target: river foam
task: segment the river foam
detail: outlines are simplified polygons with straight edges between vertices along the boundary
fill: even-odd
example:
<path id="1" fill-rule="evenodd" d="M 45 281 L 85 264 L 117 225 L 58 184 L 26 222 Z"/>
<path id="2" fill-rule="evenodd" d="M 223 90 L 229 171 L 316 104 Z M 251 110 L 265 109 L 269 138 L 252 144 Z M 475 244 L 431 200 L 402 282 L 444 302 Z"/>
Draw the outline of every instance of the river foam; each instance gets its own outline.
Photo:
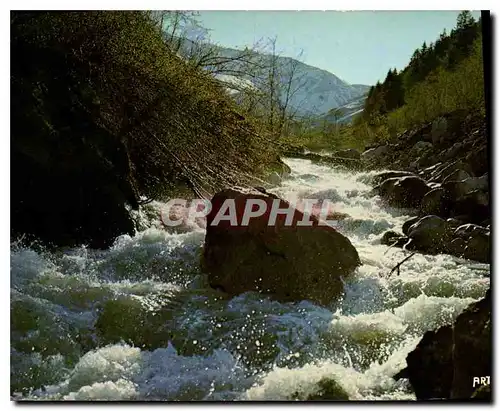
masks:
<path id="1" fill-rule="evenodd" d="M 279 303 L 257 293 L 246 293 L 228 300 L 209 288 L 198 266 L 205 233 L 198 227 L 178 232 L 166 232 L 158 222 L 157 212 L 162 204 L 155 203 L 141 216 L 143 226 L 150 226 L 131 237 L 122 235 L 108 251 L 97 251 L 83 247 L 49 252 L 39 248 L 11 246 L 11 392 L 15 399 L 112 400 L 299 400 L 325 395 L 329 398 L 358 400 L 415 399 L 406 380 L 394 381 L 391 377 L 405 366 L 405 358 L 426 331 L 452 322 L 467 305 L 483 296 L 489 286 L 489 266 L 446 255 L 416 255 L 401 266 L 400 274 L 389 274 L 393 266 L 407 255 L 405 251 L 380 245 L 380 236 L 386 229 L 399 230 L 413 211 L 388 208 L 377 197 L 370 197 L 372 173 L 352 173 L 312 164 L 309 160 L 287 159 L 293 173 L 274 192 L 287 199 L 328 198 L 335 203 L 336 210 L 349 216 L 337 226 L 357 248 L 363 264 L 345 285 L 343 296 L 326 308 L 304 301 L 296 303 Z"/>

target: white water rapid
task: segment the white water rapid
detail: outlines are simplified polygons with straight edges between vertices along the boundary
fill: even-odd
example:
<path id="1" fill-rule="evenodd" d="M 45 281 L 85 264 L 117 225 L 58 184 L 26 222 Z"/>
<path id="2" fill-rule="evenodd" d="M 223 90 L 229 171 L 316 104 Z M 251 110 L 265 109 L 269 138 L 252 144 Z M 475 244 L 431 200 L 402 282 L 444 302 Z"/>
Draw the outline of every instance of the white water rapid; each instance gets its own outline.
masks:
<path id="1" fill-rule="evenodd" d="M 287 159 L 293 173 L 274 191 L 285 198 L 325 198 L 335 201 L 337 210 L 351 216 L 340 224 L 338 230 L 348 237 L 357 249 L 363 264 L 346 284 L 343 298 L 332 302 L 328 309 L 306 302 L 281 304 L 256 293 L 249 293 L 227 300 L 208 288 L 198 266 L 204 235 L 202 228 L 188 229 L 181 233 L 169 233 L 155 225 L 162 204 L 151 203 L 141 217 L 154 225 L 132 237 L 120 236 L 110 250 L 100 251 L 83 248 L 47 252 L 35 247 L 23 248 L 13 245 L 11 255 L 11 388 L 13 399 L 138 400 L 298 400 L 321 394 L 325 379 L 332 381 L 339 399 L 364 400 L 406 400 L 415 398 L 406 380 L 394 381 L 391 376 L 405 366 L 405 358 L 426 331 L 451 322 L 467 305 L 483 296 L 489 286 L 489 266 L 445 255 L 430 256 L 418 254 L 401 266 L 401 274 L 387 277 L 392 268 L 408 254 L 404 251 L 379 244 L 382 233 L 389 229 L 400 231 L 404 221 L 410 217 L 410 211 L 386 208 L 377 197 L 369 197 L 371 173 L 341 172 L 303 160 Z"/>

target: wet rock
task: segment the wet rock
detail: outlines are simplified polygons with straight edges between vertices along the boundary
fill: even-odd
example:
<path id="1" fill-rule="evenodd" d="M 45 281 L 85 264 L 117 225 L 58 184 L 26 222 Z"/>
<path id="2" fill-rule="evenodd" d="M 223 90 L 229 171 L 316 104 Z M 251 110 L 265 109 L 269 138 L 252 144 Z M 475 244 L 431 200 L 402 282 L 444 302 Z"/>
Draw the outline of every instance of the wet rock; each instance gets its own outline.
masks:
<path id="1" fill-rule="evenodd" d="M 457 200 L 453 206 L 453 210 L 454 214 L 462 215 L 463 214 L 468 216 L 467 222 L 479 223 L 490 217 L 491 213 L 489 201 L 489 194 L 490 193 L 478 190 L 473 190 Z"/>
<path id="2" fill-rule="evenodd" d="M 462 181 L 449 181 L 447 182 L 442 184 L 441 187 L 446 191 L 449 198 L 453 201 L 455 201 L 466 194 L 468 190 L 468 187 L 466 183 Z"/>
<path id="3" fill-rule="evenodd" d="M 484 191 L 488 191 L 489 187 L 488 173 L 485 173 L 483 176 L 479 177 L 471 177 L 467 178 L 462 181 L 463 189 L 464 194 L 471 191 L 475 190 Z"/>
<path id="4" fill-rule="evenodd" d="M 452 172 L 443 179 L 443 183 L 445 183 L 451 181 L 462 181 L 467 179 L 471 177 L 470 174 L 463 170 L 459 169 Z"/>
<path id="5" fill-rule="evenodd" d="M 442 158 L 446 161 L 453 161 L 462 150 L 462 144 L 460 143 L 455 143 L 453 146 L 445 150 L 442 154 Z"/>
<path id="6" fill-rule="evenodd" d="M 453 376 L 453 368 L 451 347 L 452 339 L 452 328 L 448 326 L 442 327 L 435 331 L 429 331 L 425 333 L 415 350 L 409 353 L 406 359 L 407 367 L 405 372 L 415 393 L 417 400 L 441 399 L 450 398 Z"/>
<path id="7" fill-rule="evenodd" d="M 411 208 L 417 208 L 419 207 L 423 197 L 430 191 L 430 188 L 424 180 L 416 176 L 406 176 L 408 177 L 390 178 L 381 183 L 378 187 L 378 191 L 382 198 L 388 201 L 388 203 L 395 206 Z"/>
<path id="8" fill-rule="evenodd" d="M 274 161 L 269 164 L 268 164 L 266 168 L 268 173 L 273 174 L 271 173 L 276 173 L 279 177 L 281 179 L 286 177 L 290 175 L 291 171 L 290 167 L 279 157 L 277 157 Z"/>
<path id="9" fill-rule="evenodd" d="M 262 292 L 283 301 L 298 301 L 306 299 L 326 306 L 343 291 L 342 278 L 348 278 L 360 263 L 357 251 L 348 239 L 331 227 L 318 224 L 318 220 L 312 215 L 313 227 L 301 226 L 297 223 L 303 219 L 303 213 L 295 209 L 289 225 L 285 225 L 285 215 L 280 214 L 275 224 L 268 225 L 272 202 L 279 197 L 251 190 L 237 189 L 226 189 L 216 194 L 212 200 L 212 209 L 207 218 L 207 227 L 203 260 L 203 269 L 208 275 L 210 285 L 215 288 L 219 287 L 231 296 L 250 291 Z M 265 213 L 258 217 L 250 218 L 247 225 L 242 224 L 243 211 L 249 200 L 263 200 L 267 207 Z M 213 224 L 225 200 L 234 200 L 237 226 L 232 226 L 228 220 Z M 277 202 L 280 209 L 289 208 L 289 204 L 282 199 Z"/>
<path id="10" fill-rule="evenodd" d="M 418 161 L 418 164 L 419 170 L 421 169 L 429 166 L 436 163 L 439 159 L 433 154 L 433 150 L 432 149 L 423 153 L 420 157 Z"/>
<path id="11" fill-rule="evenodd" d="M 473 394 L 475 390 L 471 382 L 472 376 L 490 376 L 492 371 L 492 361 L 491 350 L 492 346 L 491 335 L 491 289 L 489 289 L 485 297 L 476 303 L 470 305 L 459 315 L 454 324 L 453 337 L 453 345 L 451 346 L 454 374 L 450 398 L 453 399 L 461 399 L 470 398 Z"/>
<path id="12" fill-rule="evenodd" d="M 489 234 L 489 230 L 481 226 L 474 224 L 463 224 L 456 228 L 453 234 L 455 238 L 456 237 L 460 237 L 465 239 L 469 239 L 470 237 L 478 234 L 482 234 L 484 235 Z"/>
<path id="13" fill-rule="evenodd" d="M 481 226 L 489 228 L 490 224 L 491 224 L 491 220 L 489 218 L 484 220 L 480 223 Z"/>
<path id="14" fill-rule="evenodd" d="M 475 206 L 483 207 L 488 209 L 487 213 L 489 217 L 489 192 L 487 192 L 479 190 L 474 190 L 466 194 L 465 199 L 465 200 L 470 199 Z"/>
<path id="15" fill-rule="evenodd" d="M 476 191 L 482 193 L 487 194 L 489 187 L 487 174 L 481 177 L 475 177 L 467 178 L 461 181 L 447 181 L 442 184 L 442 188 L 448 192 L 449 197 L 455 201 L 457 201 L 463 198 L 470 193 Z M 489 201 L 483 201 L 485 206 Z"/>
<path id="16" fill-rule="evenodd" d="M 459 253 L 452 253 L 455 255 L 465 258 L 481 262 L 488 263 L 490 260 L 490 230 L 481 226 L 473 224 L 464 224 L 455 229 L 453 236 L 458 239 L 462 240 L 459 244 L 463 246 Z M 456 245 L 454 245 L 452 251 L 456 251 Z"/>
<path id="17" fill-rule="evenodd" d="M 465 161 L 469 165 L 471 172 L 475 175 L 482 175 L 488 172 L 489 167 L 488 162 L 489 155 L 486 144 L 485 144 L 480 147 L 472 151 L 466 156 Z"/>
<path id="18" fill-rule="evenodd" d="M 444 326 L 434 331 L 426 332 L 417 346 L 406 358 L 407 367 L 399 372 L 397 376 L 408 378 L 418 400 L 441 399 L 470 399 L 478 388 L 473 386 L 473 376 L 491 376 L 491 344 L 491 290 L 488 290 L 485 297 L 479 301 L 468 306 L 457 318 L 452 326 Z"/>
<path id="19" fill-rule="evenodd" d="M 451 163 L 446 163 L 441 167 L 435 170 L 435 171 L 432 175 L 432 181 L 443 182 L 445 178 L 449 176 L 453 173 L 460 170 L 466 172 L 470 175 L 470 167 L 462 161 L 458 160 Z"/>
<path id="20" fill-rule="evenodd" d="M 446 190 L 442 188 L 434 188 L 426 194 L 423 198 L 421 203 L 420 210 L 421 215 L 437 215 L 441 217 L 447 217 L 449 213 L 450 207 L 450 199 L 448 198 Z"/>
<path id="21" fill-rule="evenodd" d="M 445 244 L 451 239 L 452 233 L 444 219 L 434 215 L 430 215 L 422 218 L 408 229 L 408 236 L 411 240 L 410 244 L 407 245 L 407 249 L 423 251 L 432 253 L 441 252 L 445 248 Z"/>
<path id="22" fill-rule="evenodd" d="M 487 234 L 477 234 L 473 236 L 467 241 L 465 249 L 463 255 L 464 258 L 477 261 L 484 263 L 490 263 L 490 237 L 489 233 Z"/>
<path id="23" fill-rule="evenodd" d="M 455 229 L 462 225 L 463 225 L 463 221 L 460 220 L 455 218 L 448 218 L 446 221 L 448 225 L 448 227 L 452 230 L 457 230 Z"/>
<path id="24" fill-rule="evenodd" d="M 472 400 L 486 401 L 490 402 L 492 400 L 491 393 L 491 385 L 489 384 L 487 385 L 483 385 L 476 389 L 476 390 L 471 397 Z"/>
<path id="25" fill-rule="evenodd" d="M 402 227 L 402 232 L 406 235 L 408 235 L 409 231 L 409 228 L 418 221 L 419 221 L 421 217 L 415 216 L 417 217 L 413 217 L 406 221 L 405 222 Z"/>
<path id="26" fill-rule="evenodd" d="M 381 239 L 381 244 L 390 246 L 403 247 L 409 239 L 406 236 L 401 234 L 394 231 L 388 231 L 383 234 L 383 235 Z"/>
<path id="27" fill-rule="evenodd" d="M 417 158 L 416 160 L 410 163 L 408 167 L 412 172 L 416 172 L 419 168 L 420 166 L 420 162 L 421 158 Z"/>
<path id="28" fill-rule="evenodd" d="M 362 153 L 361 156 L 362 160 L 369 161 L 378 160 L 382 157 L 389 153 L 389 147 L 386 145 L 382 146 L 381 146 L 374 148 L 369 149 Z"/>
<path id="29" fill-rule="evenodd" d="M 392 178 L 410 176 L 415 176 L 415 174 L 411 172 L 405 171 L 384 171 L 386 172 L 381 172 L 373 176 L 373 180 L 372 180 L 374 184 L 379 184 L 383 182 L 385 180 Z"/>
<path id="30" fill-rule="evenodd" d="M 431 131 L 430 124 L 427 124 L 420 128 L 416 129 L 409 130 L 403 133 L 399 138 L 400 142 L 400 147 L 408 149 L 414 146 L 420 142 L 425 142 L 425 140 L 430 140 L 425 138 L 425 134 L 427 134 Z"/>
<path id="31" fill-rule="evenodd" d="M 306 401 L 348 401 L 349 397 L 343 388 L 332 378 L 328 378 L 324 377 L 317 383 L 315 391 L 307 396 Z M 298 397 L 293 399 L 301 400 L 302 398 Z"/>
<path id="32" fill-rule="evenodd" d="M 361 153 L 354 149 L 345 149 L 343 150 L 339 150 L 334 152 L 332 155 L 333 156 L 344 158 L 357 159 L 357 160 L 361 159 Z"/>
<path id="33" fill-rule="evenodd" d="M 442 163 L 439 162 L 431 166 L 427 167 L 419 172 L 419 176 L 420 176 L 425 179 L 430 178 L 436 171 L 440 167 L 442 167 Z"/>
<path id="34" fill-rule="evenodd" d="M 455 238 L 446 244 L 446 253 L 453 255 L 457 257 L 464 258 L 464 254 L 466 246 L 467 246 L 467 242 L 465 239 L 461 238 Z"/>
<path id="35" fill-rule="evenodd" d="M 412 148 L 411 150 L 414 152 L 419 154 L 428 150 L 432 149 L 433 146 L 432 143 L 424 141 L 418 141 Z"/>

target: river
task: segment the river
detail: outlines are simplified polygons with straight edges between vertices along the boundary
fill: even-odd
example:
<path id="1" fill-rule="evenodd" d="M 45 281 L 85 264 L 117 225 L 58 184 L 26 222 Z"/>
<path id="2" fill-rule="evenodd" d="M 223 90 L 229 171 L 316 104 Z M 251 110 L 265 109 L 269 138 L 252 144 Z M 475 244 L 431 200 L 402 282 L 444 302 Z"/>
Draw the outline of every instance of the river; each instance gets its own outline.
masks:
<path id="1" fill-rule="evenodd" d="M 347 172 L 313 164 L 309 160 L 286 159 L 293 172 L 274 192 L 287 199 L 304 198 L 326 198 L 334 201 L 337 211 L 350 215 L 337 229 L 349 238 L 358 251 L 363 264 L 344 286 L 344 295 L 326 308 L 309 302 L 279 303 L 256 293 L 247 293 L 228 300 L 209 288 L 198 267 L 204 236 L 203 228 L 189 227 L 179 233 L 167 232 L 159 225 L 160 203 L 151 203 L 140 216 L 150 227 L 132 237 L 120 236 L 109 251 L 93 250 L 84 247 L 47 252 L 39 248 L 11 247 L 11 390 L 13 399 L 82 400 L 298 400 L 321 394 L 325 381 L 330 381 L 330 398 L 358 400 L 415 400 L 407 380 L 393 381 L 392 376 L 405 366 L 405 358 L 426 331 L 451 322 L 467 305 L 483 296 L 489 287 L 489 266 L 446 255 L 416 255 L 402 265 L 400 275 L 388 272 L 409 253 L 380 244 L 381 233 L 390 229 L 398 231 L 413 211 L 385 207 L 378 197 L 369 197 L 372 173 Z"/>

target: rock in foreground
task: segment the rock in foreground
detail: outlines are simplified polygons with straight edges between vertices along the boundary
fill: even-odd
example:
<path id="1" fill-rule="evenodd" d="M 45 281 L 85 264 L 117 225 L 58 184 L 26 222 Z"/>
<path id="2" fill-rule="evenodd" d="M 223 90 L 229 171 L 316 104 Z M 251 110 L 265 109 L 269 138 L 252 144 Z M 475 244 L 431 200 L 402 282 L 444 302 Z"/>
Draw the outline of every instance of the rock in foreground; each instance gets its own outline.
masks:
<path id="1" fill-rule="evenodd" d="M 435 331 L 427 332 L 414 350 L 406 357 L 407 368 L 401 371 L 397 376 L 409 378 L 418 400 L 437 399 L 468 399 L 472 397 L 484 399 L 484 392 L 480 396 L 475 394 L 481 385 L 474 381 L 474 377 L 485 377 L 491 375 L 492 368 L 491 364 L 492 360 L 491 351 L 492 346 L 491 335 L 491 290 L 487 291 L 485 298 L 468 306 L 457 318 L 453 326 L 444 326 Z"/>
<path id="2" fill-rule="evenodd" d="M 356 250 L 348 239 L 331 227 L 318 224 L 319 220 L 313 216 L 309 217 L 314 226 L 301 226 L 297 223 L 303 219 L 304 213 L 294 208 L 291 224 L 285 225 L 286 214 L 279 214 L 275 225 L 268 225 L 272 202 L 279 198 L 271 194 L 241 189 L 227 189 L 216 194 L 212 200 L 212 209 L 208 216 L 203 265 L 212 287 L 219 287 L 231 296 L 250 291 L 257 291 L 270 295 L 282 301 L 299 301 L 305 299 L 324 305 L 328 304 L 343 291 L 342 278 L 347 278 L 361 264 Z M 263 200 L 267 206 L 266 212 L 261 216 L 250 218 L 247 226 L 242 225 L 243 213 L 248 200 Z M 230 221 L 222 221 L 216 225 L 212 225 L 220 209 L 228 198 L 234 200 L 237 222 L 237 226 L 231 226 Z M 280 209 L 288 208 L 289 204 L 283 200 L 278 200 Z"/>

